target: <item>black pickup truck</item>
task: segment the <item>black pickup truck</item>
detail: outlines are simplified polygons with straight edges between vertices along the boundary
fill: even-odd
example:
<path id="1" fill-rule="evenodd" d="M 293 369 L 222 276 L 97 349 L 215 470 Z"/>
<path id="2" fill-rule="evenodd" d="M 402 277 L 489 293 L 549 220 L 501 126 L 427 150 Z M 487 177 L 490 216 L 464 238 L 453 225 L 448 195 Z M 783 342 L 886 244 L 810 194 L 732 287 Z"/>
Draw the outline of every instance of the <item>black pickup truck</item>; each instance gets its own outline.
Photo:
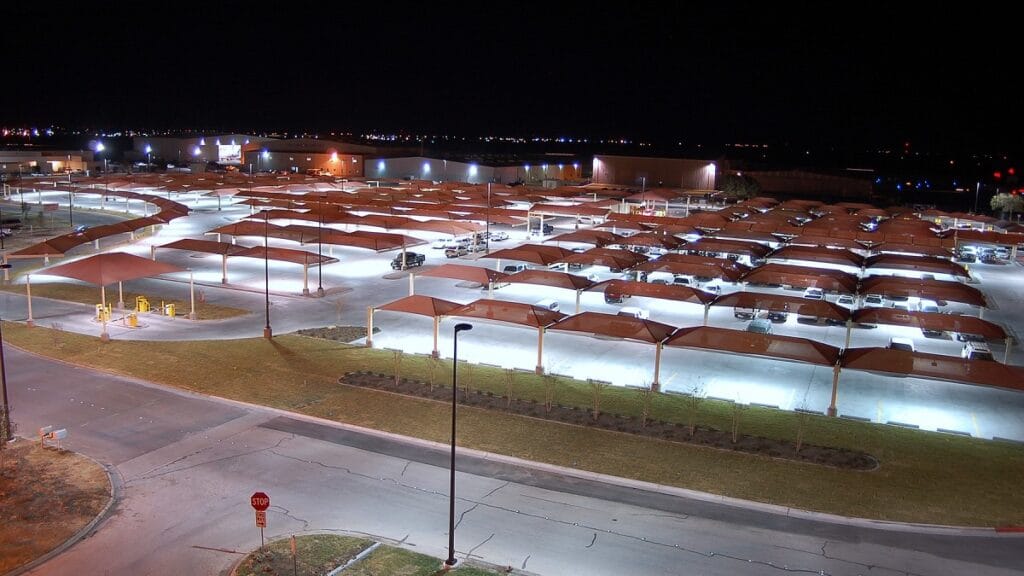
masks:
<path id="1" fill-rule="evenodd" d="M 419 253 L 406 251 L 404 254 L 404 263 L 403 260 L 403 254 L 400 253 L 392 260 L 391 265 L 392 269 L 397 270 L 401 270 L 412 267 L 424 265 L 425 255 Z"/>

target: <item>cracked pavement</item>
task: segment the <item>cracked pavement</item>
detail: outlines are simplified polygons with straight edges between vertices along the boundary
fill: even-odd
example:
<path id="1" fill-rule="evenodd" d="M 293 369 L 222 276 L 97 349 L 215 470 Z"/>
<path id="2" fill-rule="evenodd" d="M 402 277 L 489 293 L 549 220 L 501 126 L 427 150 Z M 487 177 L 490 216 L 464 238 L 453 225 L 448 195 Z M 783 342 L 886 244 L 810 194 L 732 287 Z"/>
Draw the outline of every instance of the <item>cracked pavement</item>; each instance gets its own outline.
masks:
<path id="1" fill-rule="evenodd" d="M 8 373 L 16 419 L 23 432 L 50 423 L 70 430 L 67 446 L 115 466 L 124 482 L 123 495 L 114 512 L 91 535 L 29 574 L 79 574 L 85 565 L 107 574 L 226 574 L 243 553 L 260 545 L 248 497 L 258 489 L 271 495 L 266 539 L 316 531 L 363 535 L 442 558 L 447 555 L 448 499 L 447 452 L 206 399 L 9 351 Z M 883 531 L 803 520 L 519 467 L 510 463 L 472 458 L 458 454 L 456 554 L 460 560 L 470 557 L 529 574 L 676 574 L 747 575 L 784 573 L 834 575 L 1022 575 L 1024 538 L 977 535 L 954 536 Z"/>

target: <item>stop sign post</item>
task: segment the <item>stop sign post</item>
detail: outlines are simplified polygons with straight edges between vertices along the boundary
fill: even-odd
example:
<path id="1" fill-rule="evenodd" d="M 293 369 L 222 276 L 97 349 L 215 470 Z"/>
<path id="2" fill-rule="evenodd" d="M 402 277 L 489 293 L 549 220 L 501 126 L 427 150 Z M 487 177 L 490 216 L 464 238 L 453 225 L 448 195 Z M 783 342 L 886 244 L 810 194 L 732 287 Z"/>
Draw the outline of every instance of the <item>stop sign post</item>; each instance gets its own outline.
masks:
<path id="1" fill-rule="evenodd" d="M 251 505 L 256 512 L 256 525 L 260 528 L 261 536 L 261 551 L 264 546 L 264 529 L 266 526 L 266 515 L 265 511 L 270 507 L 270 498 L 265 492 L 258 491 L 253 493 L 250 500 Z"/>

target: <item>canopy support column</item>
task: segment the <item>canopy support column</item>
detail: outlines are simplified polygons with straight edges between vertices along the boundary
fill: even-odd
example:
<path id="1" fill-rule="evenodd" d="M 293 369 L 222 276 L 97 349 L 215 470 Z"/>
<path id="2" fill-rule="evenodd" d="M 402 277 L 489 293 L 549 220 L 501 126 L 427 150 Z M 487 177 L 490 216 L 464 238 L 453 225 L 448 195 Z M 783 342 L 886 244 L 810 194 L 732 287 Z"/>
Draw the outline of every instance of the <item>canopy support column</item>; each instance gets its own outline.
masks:
<path id="1" fill-rule="evenodd" d="M 309 267 L 308 263 L 303 263 L 303 288 L 302 293 L 304 296 L 308 296 L 310 292 L 308 286 L 308 271 Z"/>
<path id="2" fill-rule="evenodd" d="M 408 275 L 409 281 L 409 294 L 410 296 L 414 295 L 414 274 L 410 271 Z"/>
<path id="3" fill-rule="evenodd" d="M 1012 341 L 1010 336 L 1007 336 L 1004 341 L 1005 343 L 1005 348 L 1004 355 L 1003 364 L 1008 364 L 1009 354 L 1010 354 L 1011 346 Z"/>
<path id="4" fill-rule="evenodd" d="M 848 318 L 846 322 L 846 329 L 844 349 L 848 349 L 850 345 L 853 320 Z"/>
<path id="5" fill-rule="evenodd" d="M 10 280 L 9 269 L 10 271 L 7 253 L 3 253 L 3 280 L 6 282 Z"/>
<path id="6" fill-rule="evenodd" d="M 979 310 L 978 317 L 979 319 L 983 319 L 984 307 L 985 306 L 979 306 Z"/>
<path id="7" fill-rule="evenodd" d="M 222 284 L 228 284 L 227 267 L 227 253 L 222 256 L 222 281 L 221 279 Z"/>
<path id="8" fill-rule="evenodd" d="M 367 318 L 366 341 L 365 346 L 371 348 L 373 347 L 373 324 L 374 308 L 371 306 L 367 308 Z"/>
<path id="9" fill-rule="evenodd" d="M 197 318 L 195 308 L 195 299 L 194 278 L 194 274 L 191 270 L 190 273 L 189 283 L 190 289 L 190 310 L 189 319 L 194 321 Z"/>
<path id="10" fill-rule="evenodd" d="M 706 326 L 708 325 L 709 312 L 710 308 L 710 303 L 704 305 L 703 325 Z"/>
<path id="11" fill-rule="evenodd" d="M 434 316 L 433 321 L 433 348 L 431 354 L 433 358 L 440 358 L 438 342 L 440 316 Z"/>
<path id="12" fill-rule="evenodd" d="M 102 324 L 102 328 L 100 337 L 101 341 L 105 342 L 109 341 L 110 338 L 106 328 L 107 323 L 106 318 L 106 309 L 105 290 L 105 286 L 101 286 L 101 303 L 102 309 L 100 315 L 101 322 Z"/>
<path id="13" fill-rule="evenodd" d="M 544 375 L 543 356 L 543 350 L 544 334 L 545 330 L 544 327 L 538 327 L 538 341 L 537 364 L 535 368 L 535 374 Z"/>
<path id="14" fill-rule="evenodd" d="M 656 342 L 656 349 L 654 371 L 654 377 L 650 387 L 653 392 L 660 392 L 660 366 L 662 350 L 662 342 Z"/>
<path id="15" fill-rule="evenodd" d="M 828 408 L 827 414 L 832 417 L 837 416 L 837 402 L 838 384 L 840 372 L 840 365 L 838 362 L 833 368 L 832 390 L 830 406 Z"/>
<path id="16" fill-rule="evenodd" d="M 488 280 L 488 299 L 493 299 L 493 294 L 494 284 L 492 280 Z"/>
<path id="17" fill-rule="evenodd" d="M 123 282 L 119 281 L 118 284 L 118 308 L 124 310 L 123 289 Z"/>
<path id="18" fill-rule="evenodd" d="M 580 313 L 580 309 L 581 297 L 582 290 L 577 290 L 576 292 L 575 309 L 575 314 L 579 314 Z"/>
<path id="19" fill-rule="evenodd" d="M 26 291 L 28 312 L 28 316 L 26 324 L 30 327 L 34 326 L 34 322 L 32 310 L 31 284 L 30 279 L 30 275 L 26 275 Z"/>

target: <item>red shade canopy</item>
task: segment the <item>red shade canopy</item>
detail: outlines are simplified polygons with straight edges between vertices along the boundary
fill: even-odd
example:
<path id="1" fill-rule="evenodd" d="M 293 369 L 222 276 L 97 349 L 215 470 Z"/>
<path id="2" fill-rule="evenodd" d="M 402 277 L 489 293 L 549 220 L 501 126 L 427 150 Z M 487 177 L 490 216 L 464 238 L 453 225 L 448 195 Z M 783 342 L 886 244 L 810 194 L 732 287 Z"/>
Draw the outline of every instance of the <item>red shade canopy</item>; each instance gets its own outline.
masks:
<path id="1" fill-rule="evenodd" d="M 129 280 L 185 271 L 184 268 L 125 253 L 117 252 L 100 254 L 79 260 L 40 270 L 36 274 L 42 274 L 72 278 L 101 286 Z"/>

